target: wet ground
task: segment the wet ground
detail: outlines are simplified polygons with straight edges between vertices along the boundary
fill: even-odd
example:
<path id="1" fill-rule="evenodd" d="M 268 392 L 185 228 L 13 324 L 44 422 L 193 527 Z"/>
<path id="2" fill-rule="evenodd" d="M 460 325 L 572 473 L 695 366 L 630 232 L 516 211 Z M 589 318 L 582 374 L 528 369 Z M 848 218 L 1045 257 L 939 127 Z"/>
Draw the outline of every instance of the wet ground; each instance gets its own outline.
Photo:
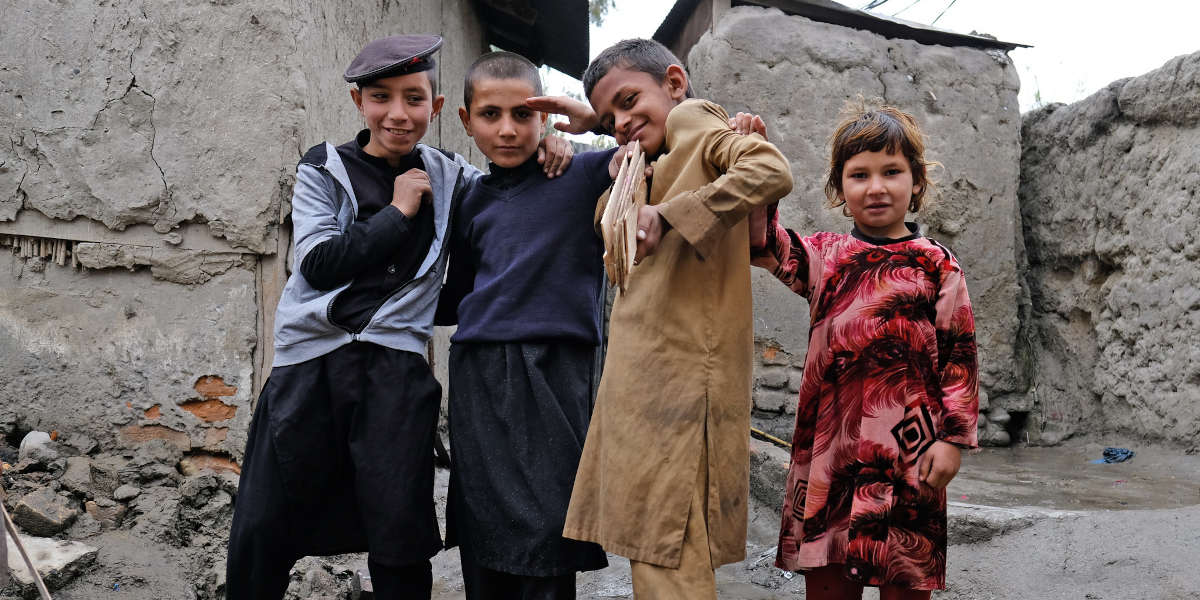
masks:
<path id="1" fill-rule="evenodd" d="M 1103 454 L 1103 444 L 1080 442 L 1053 448 L 990 448 L 964 457 L 962 471 L 949 487 L 951 534 L 947 573 L 948 589 L 933 596 L 942 600 L 1001 600 L 1011 598 L 1053 600 L 1200 599 L 1200 575 L 1194 567 L 1200 560 L 1200 455 L 1176 448 L 1144 447 L 1124 439 L 1106 443 L 1135 450 L 1134 459 L 1118 464 L 1091 464 Z M 772 566 L 779 519 L 775 511 L 755 502 L 751 509 L 746 561 L 717 570 L 719 598 L 743 600 L 804 599 L 802 576 L 785 573 Z M 580 599 L 632 599 L 628 560 L 610 554 L 610 568 L 579 575 Z M 435 558 L 435 600 L 463 600 L 457 553 L 452 550 Z M 878 599 L 877 590 L 867 589 L 864 599 Z M 994 529 L 979 536 L 978 527 Z"/>
<path id="2" fill-rule="evenodd" d="M 1001 507 L 1033 507 L 1058 510 L 1120 510 L 1177 508 L 1200 505 L 1200 453 L 1188 455 L 1186 451 L 1123 444 L 1134 451 L 1136 456 L 1124 463 L 1096 464 L 1089 462 L 1102 456 L 1104 446 L 1092 443 L 1079 443 L 1061 447 L 986 448 L 977 454 L 965 456 L 960 474 L 949 486 L 949 501 Z"/>

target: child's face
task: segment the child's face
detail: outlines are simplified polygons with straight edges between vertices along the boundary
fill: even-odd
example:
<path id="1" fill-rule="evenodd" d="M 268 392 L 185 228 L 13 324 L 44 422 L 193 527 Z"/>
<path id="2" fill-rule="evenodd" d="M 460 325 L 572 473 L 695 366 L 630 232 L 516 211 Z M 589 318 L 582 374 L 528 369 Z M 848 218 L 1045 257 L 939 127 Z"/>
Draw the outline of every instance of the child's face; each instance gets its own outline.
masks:
<path id="1" fill-rule="evenodd" d="M 846 161 L 842 174 L 842 197 L 859 230 L 868 235 L 876 237 L 897 238 L 909 235 L 904 220 L 912 196 L 919 192 L 920 186 L 914 185 L 912 172 L 908 161 L 903 154 L 880 151 L 866 151 L 855 155 Z"/>
<path id="2" fill-rule="evenodd" d="M 440 111 L 444 102 L 444 96 L 433 96 L 430 81 L 426 73 L 420 72 L 376 80 L 361 89 L 351 89 L 352 98 L 364 118 L 371 135 L 365 150 L 371 155 L 397 161 L 410 153 L 426 132 L 430 122 Z"/>
<path id="3" fill-rule="evenodd" d="M 459 114 L 467 133 L 489 160 L 499 166 L 509 168 L 520 165 L 534 155 L 544 132 L 546 114 L 528 108 L 525 104 L 526 99 L 536 94 L 530 83 L 521 79 L 506 79 L 486 78 L 475 82 L 471 106 L 459 109 Z"/>
<path id="4" fill-rule="evenodd" d="M 667 113 L 686 98 L 687 75 L 679 65 L 671 65 L 661 83 L 648 73 L 615 66 L 597 82 L 589 99 L 602 125 L 612 132 L 618 144 L 624 144 L 632 140 L 639 140 L 644 152 L 653 157 L 664 150 Z"/>

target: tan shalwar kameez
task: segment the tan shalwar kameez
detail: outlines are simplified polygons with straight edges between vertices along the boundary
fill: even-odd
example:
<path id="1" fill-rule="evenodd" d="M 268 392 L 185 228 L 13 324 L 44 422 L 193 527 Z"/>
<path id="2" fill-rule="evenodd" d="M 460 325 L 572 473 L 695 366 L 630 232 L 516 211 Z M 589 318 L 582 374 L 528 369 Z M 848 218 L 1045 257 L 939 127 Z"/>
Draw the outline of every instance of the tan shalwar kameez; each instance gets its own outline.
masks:
<path id="1" fill-rule="evenodd" d="M 757 135 L 741 136 L 729 128 L 727 114 L 718 104 L 692 98 L 675 107 L 667 117 L 665 151 L 656 161 L 649 199 L 671 226 L 654 253 L 632 269 L 625 294 L 618 296 L 612 310 L 608 351 L 598 397 L 574 486 L 564 532 L 567 537 L 600 543 L 607 550 L 640 562 L 678 569 L 691 505 L 702 507 L 712 568 L 744 559 L 748 490 L 748 447 L 753 335 L 747 215 L 754 206 L 776 202 L 792 189 L 789 163 L 775 147 Z M 697 486 L 704 486 L 705 503 L 692 503 Z M 607 198 L 605 194 L 596 210 L 600 216 Z"/>

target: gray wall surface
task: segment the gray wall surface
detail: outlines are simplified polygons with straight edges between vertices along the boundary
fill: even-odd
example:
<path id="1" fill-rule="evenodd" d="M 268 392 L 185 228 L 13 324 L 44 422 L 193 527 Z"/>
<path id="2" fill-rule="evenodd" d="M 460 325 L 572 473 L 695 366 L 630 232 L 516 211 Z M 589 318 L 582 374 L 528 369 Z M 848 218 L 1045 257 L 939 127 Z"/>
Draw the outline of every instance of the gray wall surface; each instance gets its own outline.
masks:
<path id="1" fill-rule="evenodd" d="M 946 168 L 933 172 L 941 191 L 940 198 L 916 216 L 928 235 L 951 248 L 963 264 L 974 305 L 981 362 L 981 382 L 995 406 L 1024 401 L 1027 380 L 1018 345 L 1020 307 L 1025 300 L 1019 267 L 1024 261 L 1017 202 L 1020 120 L 1017 99 L 1019 85 L 1016 70 L 1004 52 L 926 45 L 786 15 L 775 9 L 738 7 L 725 12 L 689 53 L 688 66 L 697 94 L 722 104 L 729 112 L 746 111 L 763 115 L 770 138 L 790 160 L 795 182 L 793 194 L 780 204 L 782 223 L 804 235 L 823 230 L 846 232 L 852 223 L 837 210 L 826 209 L 823 185 L 829 154 L 828 141 L 844 102 L 858 94 L 879 97 L 915 115 L 927 136 L 927 158 L 942 162 Z M 754 280 L 756 336 L 759 347 L 755 405 L 762 414 L 793 412 L 807 343 L 808 304 L 758 268 Z M 778 434 L 791 437 L 791 418 L 780 417 L 772 428 Z"/>
<path id="2" fill-rule="evenodd" d="M 32 429 L 85 433 L 108 448 L 160 437 L 186 451 L 240 459 L 255 392 L 268 371 L 274 306 L 286 275 L 289 200 L 296 162 L 305 148 L 326 139 L 341 144 L 363 126 L 340 75 L 359 48 L 369 39 L 399 33 L 441 33 L 447 39 L 440 57 L 441 91 L 448 97 L 446 114 L 434 123 L 424 141 L 480 159 L 452 112 L 461 102 L 461 79 L 467 63 L 484 50 L 483 32 L 469 0 L 404 2 L 159 2 L 55 3 L 0 0 L 0 179 L 0 397 L 0 435 Z"/>
<path id="3" fill-rule="evenodd" d="M 1051 441 L 1073 433 L 1114 431 L 1150 439 L 1194 443 L 1200 430 L 1200 346 L 1196 342 L 1200 329 L 1200 242 L 1196 231 L 1200 216 L 1200 53 L 1174 58 L 1159 69 L 1138 77 L 1117 81 L 1084 100 L 1071 105 L 1052 105 L 1024 115 L 1020 196 L 1029 261 L 1032 310 L 1030 329 L 1034 376 L 1029 409 L 1042 419 L 1037 425 Z"/>

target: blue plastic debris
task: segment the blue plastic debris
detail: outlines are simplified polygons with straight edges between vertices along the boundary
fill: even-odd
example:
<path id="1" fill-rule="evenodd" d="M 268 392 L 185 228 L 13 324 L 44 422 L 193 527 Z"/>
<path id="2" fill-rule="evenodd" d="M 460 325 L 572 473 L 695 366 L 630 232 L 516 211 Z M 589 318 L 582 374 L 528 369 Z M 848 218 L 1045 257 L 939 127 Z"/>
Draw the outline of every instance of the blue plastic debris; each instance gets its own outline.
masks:
<path id="1" fill-rule="evenodd" d="M 1116 463 L 1124 462 L 1134 457 L 1136 452 L 1126 448 L 1114 447 L 1106 447 L 1103 452 L 1103 458 L 1088 461 L 1093 464 Z"/>

